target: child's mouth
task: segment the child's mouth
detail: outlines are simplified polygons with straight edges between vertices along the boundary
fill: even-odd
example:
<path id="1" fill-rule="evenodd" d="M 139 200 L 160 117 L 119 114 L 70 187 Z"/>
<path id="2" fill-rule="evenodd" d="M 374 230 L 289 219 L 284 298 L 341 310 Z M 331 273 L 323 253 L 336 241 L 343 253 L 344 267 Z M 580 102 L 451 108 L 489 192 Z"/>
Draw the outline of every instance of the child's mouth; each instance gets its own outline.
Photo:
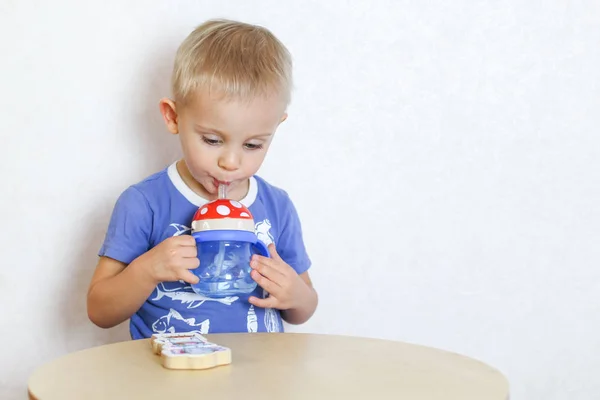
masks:
<path id="1" fill-rule="evenodd" d="M 222 185 L 229 186 L 231 182 L 221 181 L 220 181 L 215 178 L 213 178 L 214 184 L 217 189 L 222 183 Z"/>
<path id="2" fill-rule="evenodd" d="M 222 184 L 224 186 L 225 190 L 227 190 L 229 189 L 232 182 L 228 181 L 221 181 L 215 178 L 213 178 L 213 182 L 215 189 L 215 190 L 218 194 L 219 190 L 219 188 Z"/>
<path id="3" fill-rule="evenodd" d="M 218 181 L 220 180 L 214 179 L 214 183 L 218 197 L 222 199 L 227 198 L 227 193 L 230 183 L 231 182 Z"/>

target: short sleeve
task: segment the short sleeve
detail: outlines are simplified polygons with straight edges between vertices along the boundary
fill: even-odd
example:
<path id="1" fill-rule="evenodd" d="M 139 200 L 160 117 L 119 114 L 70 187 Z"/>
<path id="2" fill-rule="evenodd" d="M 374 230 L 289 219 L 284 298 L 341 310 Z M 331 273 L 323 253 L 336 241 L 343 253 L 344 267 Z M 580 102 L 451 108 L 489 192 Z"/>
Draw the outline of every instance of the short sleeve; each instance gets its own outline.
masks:
<path id="1" fill-rule="evenodd" d="M 311 267 L 311 262 L 304 244 L 302 228 L 300 220 L 295 206 L 286 194 L 286 205 L 283 209 L 283 213 L 280 217 L 280 233 L 278 241 L 276 244 L 277 251 L 283 260 L 295 270 L 298 274 L 302 274 Z"/>
<path id="2" fill-rule="evenodd" d="M 131 263 L 137 257 L 149 250 L 150 246 L 150 237 L 152 229 L 152 211 L 145 196 L 137 189 L 133 187 L 128 187 L 119 197 L 114 208 L 105 237 L 104 242 L 99 251 L 99 256 L 104 256 L 109 257 L 127 264 Z"/>

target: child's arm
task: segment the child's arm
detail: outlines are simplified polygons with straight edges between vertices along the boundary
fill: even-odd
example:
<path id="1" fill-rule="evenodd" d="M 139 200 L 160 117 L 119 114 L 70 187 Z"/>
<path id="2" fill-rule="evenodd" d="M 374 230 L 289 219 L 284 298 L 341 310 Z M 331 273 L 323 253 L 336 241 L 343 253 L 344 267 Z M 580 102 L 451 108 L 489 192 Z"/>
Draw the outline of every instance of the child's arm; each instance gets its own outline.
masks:
<path id="1" fill-rule="evenodd" d="M 155 287 L 135 261 L 127 269 L 125 263 L 106 257 L 101 257 L 98 263 L 88 290 L 87 301 L 88 318 L 96 325 L 103 328 L 113 327 L 126 320 L 138 310 Z"/>
<path id="2" fill-rule="evenodd" d="M 293 268 L 283 261 L 277 252 L 275 245 L 271 244 L 268 248 L 272 258 L 255 255 L 250 265 L 253 269 L 251 276 L 259 285 L 269 293 L 269 297 L 265 299 L 260 299 L 254 296 L 249 299 L 250 304 L 263 308 L 275 308 L 282 311 L 282 319 L 291 324 L 301 324 L 307 321 L 315 312 L 318 302 L 317 292 L 313 287 L 307 271 L 299 275 Z"/>
<path id="3" fill-rule="evenodd" d="M 101 257 L 99 261 L 89 287 L 87 298 L 88 316 L 93 323 L 103 328 L 109 328 L 117 325 L 131 317 L 141 306 L 151 293 L 159 282 L 183 280 L 194 285 L 199 279 L 188 270 L 198 268 L 197 248 L 194 238 L 188 235 L 183 235 L 167 239 L 149 251 L 143 254 L 134 260 L 127 266 L 122 262 L 106 257 Z"/>

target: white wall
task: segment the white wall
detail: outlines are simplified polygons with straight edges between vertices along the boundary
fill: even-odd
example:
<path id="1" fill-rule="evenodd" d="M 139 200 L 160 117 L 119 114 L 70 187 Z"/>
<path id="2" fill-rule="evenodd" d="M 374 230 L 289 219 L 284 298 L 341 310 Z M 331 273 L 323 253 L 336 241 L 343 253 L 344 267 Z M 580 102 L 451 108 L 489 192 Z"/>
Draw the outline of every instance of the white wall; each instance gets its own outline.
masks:
<path id="1" fill-rule="evenodd" d="M 513 399 L 600 399 L 600 294 L 600 184 L 600 7 L 597 1 L 569 2 L 383 1 L 372 4 L 340 1 L 268 2 L 149 1 L 57 2 L 0 0 L 0 162 L 2 178 L 0 300 L 4 310 L 0 339 L 5 342 L 0 369 L 1 398 L 24 398 L 26 379 L 36 366 L 66 352 L 127 338 L 127 325 L 106 332 L 95 327 L 86 318 L 85 294 L 113 204 L 123 188 L 166 165 L 178 154 L 177 143 L 165 131 L 156 104 L 168 92 L 168 81 L 174 49 L 187 33 L 207 17 L 236 18 L 269 26 L 289 47 L 295 58 L 296 91 L 292 108 L 261 174 L 291 192 L 302 215 L 308 244 L 314 263 L 313 276 L 320 293 L 320 308 L 312 321 L 296 330 L 388 338 L 439 347 L 478 358 L 502 370 L 510 378 Z"/>

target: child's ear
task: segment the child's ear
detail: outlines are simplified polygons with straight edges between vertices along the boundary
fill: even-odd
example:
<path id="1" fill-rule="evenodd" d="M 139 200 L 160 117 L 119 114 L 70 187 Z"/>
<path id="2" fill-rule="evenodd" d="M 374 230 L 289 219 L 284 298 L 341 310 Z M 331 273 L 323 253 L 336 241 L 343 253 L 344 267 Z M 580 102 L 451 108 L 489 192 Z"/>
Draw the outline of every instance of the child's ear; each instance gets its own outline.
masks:
<path id="1" fill-rule="evenodd" d="M 286 113 L 284 113 L 279 123 L 280 124 L 285 121 L 288 117 L 288 114 Z"/>
<path id="2" fill-rule="evenodd" d="M 179 134 L 178 127 L 178 117 L 175 104 L 172 100 L 167 98 L 160 99 L 159 107 L 162 114 L 168 130 L 173 134 Z"/>

